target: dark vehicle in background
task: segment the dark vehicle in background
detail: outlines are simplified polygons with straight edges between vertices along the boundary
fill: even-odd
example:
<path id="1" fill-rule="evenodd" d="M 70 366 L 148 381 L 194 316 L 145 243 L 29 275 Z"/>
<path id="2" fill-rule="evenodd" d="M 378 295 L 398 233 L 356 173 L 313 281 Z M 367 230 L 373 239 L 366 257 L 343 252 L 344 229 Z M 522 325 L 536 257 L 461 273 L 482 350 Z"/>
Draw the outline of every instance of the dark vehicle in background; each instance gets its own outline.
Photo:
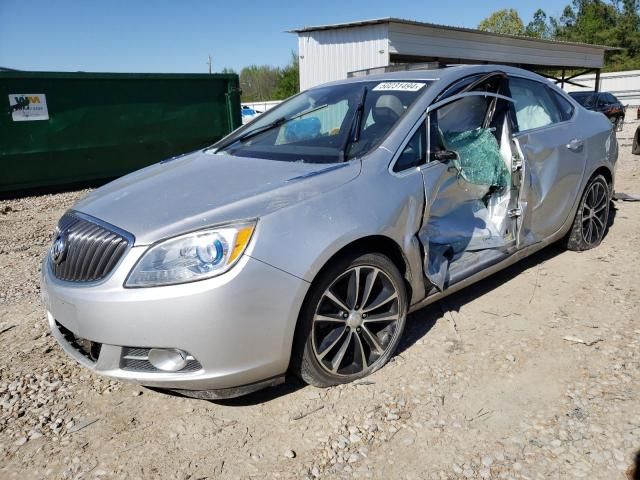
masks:
<path id="1" fill-rule="evenodd" d="M 615 125 L 616 129 L 621 128 L 623 124 L 625 115 L 625 107 L 614 95 L 608 92 L 583 91 L 579 92 L 571 92 L 568 94 L 584 107 L 589 110 L 601 112 Z"/>

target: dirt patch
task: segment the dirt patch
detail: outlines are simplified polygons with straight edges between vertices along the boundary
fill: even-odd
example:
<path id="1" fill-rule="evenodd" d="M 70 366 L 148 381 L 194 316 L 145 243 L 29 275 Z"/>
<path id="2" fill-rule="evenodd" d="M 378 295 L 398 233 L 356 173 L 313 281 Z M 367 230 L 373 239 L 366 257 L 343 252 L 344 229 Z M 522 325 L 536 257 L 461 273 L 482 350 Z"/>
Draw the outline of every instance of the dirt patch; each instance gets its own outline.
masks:
<path id="1" fill-rule="evenodd" d="M 39 265 L 58 217 L 87 191 L 0 201 L 0 478 L 9 478 L 389 478 L 623 478 L 640 446 L 640 255 L 636 244 L 640 227 L 640 203 L 617 202 L 611 230 L 599 248 L 583 253 L 565 252 L 554 246 L 447 299 L 443 306 L 435 305 L 411 315 L 402 347 L 389 365 L 360 383 L 326 389 L 303 386 L 296 381 L 237 400 L 217 403 L 176 397 L 95 376 L 65 356 L 49 335 L 39 297 Z M 620 134 L 621 151 L 616 191 L 640 195 L 640 157 L 631 155 L 629 141 L 638 123 L 633 121 Z"/>

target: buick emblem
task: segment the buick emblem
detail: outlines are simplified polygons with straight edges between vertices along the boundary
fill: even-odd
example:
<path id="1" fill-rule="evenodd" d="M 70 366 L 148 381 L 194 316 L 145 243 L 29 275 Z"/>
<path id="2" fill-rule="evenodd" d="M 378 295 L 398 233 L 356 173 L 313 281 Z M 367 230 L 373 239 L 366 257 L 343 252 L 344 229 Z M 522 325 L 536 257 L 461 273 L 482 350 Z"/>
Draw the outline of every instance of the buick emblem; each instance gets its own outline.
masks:
<path id="1" fill-rule="evenodd" d="M 60 264 L 64 259 L 67 247 L 67 240 L 64 234 L 59 233 L 56 237 L 51 248 L 50 257 L 54 264 Z"/>

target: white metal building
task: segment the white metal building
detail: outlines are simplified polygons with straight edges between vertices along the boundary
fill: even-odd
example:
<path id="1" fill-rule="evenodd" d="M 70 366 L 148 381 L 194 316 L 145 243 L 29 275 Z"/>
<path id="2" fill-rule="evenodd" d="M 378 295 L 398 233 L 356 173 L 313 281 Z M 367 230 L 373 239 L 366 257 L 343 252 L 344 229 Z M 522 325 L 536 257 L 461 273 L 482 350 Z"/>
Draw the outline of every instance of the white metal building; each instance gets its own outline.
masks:
<path id="1" fill-rule="evenodd" d="M 508 64 L 533 69 L 553 68 L 558 69 L 579 69 L 596 70 L 597 76 L 604 63 L 604 52 L 612 48 L 604 46 L 536 39 L 520 36 L 502 35 L 471 29 L 446 26 L 394 18 L 383 18 L 373 20 L 309 27 L 293 30 L 298 36 L 301 90 L 330 81 L 347 78 L 350 73 L 398 64 L 436 62 L 441 64 L 482 63 Z"/>

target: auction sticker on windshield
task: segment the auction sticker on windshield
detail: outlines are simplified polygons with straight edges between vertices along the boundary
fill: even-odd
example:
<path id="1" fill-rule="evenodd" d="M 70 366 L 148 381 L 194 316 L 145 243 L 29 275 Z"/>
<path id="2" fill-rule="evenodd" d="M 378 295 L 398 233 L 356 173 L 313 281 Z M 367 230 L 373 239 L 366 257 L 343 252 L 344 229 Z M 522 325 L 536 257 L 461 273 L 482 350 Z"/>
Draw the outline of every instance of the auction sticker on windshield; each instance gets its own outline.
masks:
<path id="1" fill-rule="evenodd" d="M 375 91 L 417 91 L 421 89 L 426 84 L 417 82 L 382 82 L 375 86 L 372 90 Z"/>

